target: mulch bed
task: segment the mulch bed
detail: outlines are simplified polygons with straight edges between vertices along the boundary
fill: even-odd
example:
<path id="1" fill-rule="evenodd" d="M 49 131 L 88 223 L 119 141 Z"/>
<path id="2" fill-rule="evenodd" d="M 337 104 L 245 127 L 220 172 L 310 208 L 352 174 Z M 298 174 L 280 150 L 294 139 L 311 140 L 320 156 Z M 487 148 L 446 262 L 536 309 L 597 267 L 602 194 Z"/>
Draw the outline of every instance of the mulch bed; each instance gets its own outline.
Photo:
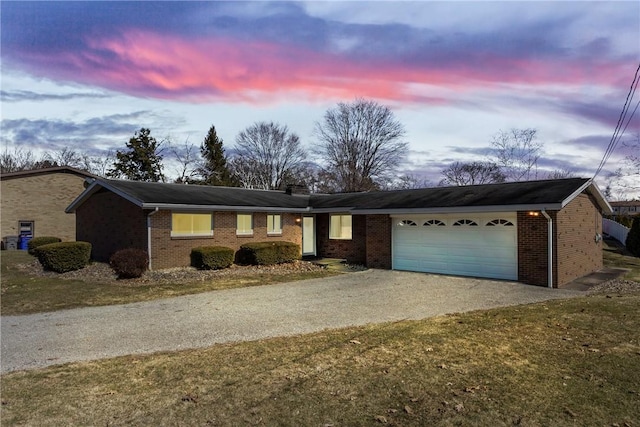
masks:
<path id="1" fill-rule="evenodd" d="M 188 283 L 233 277 L 264 275 L 282 275 L 326 270 L 324 267 L 305 261 L 296 261 L 289 263 L 267 266 L 239 266 L 235 264 L 228 268 L 220 270 L 199 270 L 192 267 L 185 267 L 148 271 L 142 277 L 134 279 L 118 279 L 109 265 L 105 263 L 93 262 L 83 269 L 62 273 L 45 271 L 37 259 L 36 259 L 29 263 L 17 265 L 19 269 L 35 276 L 42 276 L 99 283 L 116 283 L 120 285 L 134 286 L 147 285 L 151 283 L 159 284 L 168 283 Z"/>

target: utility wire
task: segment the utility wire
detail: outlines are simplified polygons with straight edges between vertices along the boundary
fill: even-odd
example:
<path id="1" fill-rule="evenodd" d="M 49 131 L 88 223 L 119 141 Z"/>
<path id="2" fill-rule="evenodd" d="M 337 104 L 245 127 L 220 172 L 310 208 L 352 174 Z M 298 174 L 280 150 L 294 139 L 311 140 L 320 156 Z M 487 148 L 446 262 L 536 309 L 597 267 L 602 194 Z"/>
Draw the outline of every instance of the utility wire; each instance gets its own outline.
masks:
<path id="1" fill-rule="evenodd" d="M 638 86 L 640 69 L 640 62 L 637 68 L 623 107 L 613 134 L 611 139 L 600 163 L 594 175 L 594 179 L 599 174 L 606 163 L 615 150 L 617 145 L 627 128 L 630 122 L 638 108 L 640 101 L 636 104 L 634 109 L 629 116 L 625 123 L 629 109 L 629 107 L 634 97 Z"/>

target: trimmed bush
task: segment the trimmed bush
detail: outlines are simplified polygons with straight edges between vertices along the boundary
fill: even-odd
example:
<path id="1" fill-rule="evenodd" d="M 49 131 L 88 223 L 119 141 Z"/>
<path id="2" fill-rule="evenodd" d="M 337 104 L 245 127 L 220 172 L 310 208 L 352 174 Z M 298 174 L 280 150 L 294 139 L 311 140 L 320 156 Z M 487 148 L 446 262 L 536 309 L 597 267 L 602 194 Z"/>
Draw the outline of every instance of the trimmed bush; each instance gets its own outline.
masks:
<path id="1" fill-rule="evenodd" d="M 142 249 L 134 248 L 126 248 L 128 249 L 117 250 L 110 258 L 109 263 L 111 267 L 120 279 L 136 278 L 141 277 L 148 268 L 149 264 L 148 253 Z"/>
<path id="2" fill-rule="evenodd" d="M 243 264 L 264 265 L 270 265 L 291 262 L 301 258 L 300 246 L 294 243 L 280 241 L 278 242 L 260 242 L 243 244 L 240 248 L 236 256 L 239 263 Z"/>
<path id="3" fill-rule="evenodd" d="M 629 232 L 627 236 L 625 244 L 628 250 L 636 257 L 640 257 L 640 216 L 635 216 Z"/>
<path id="4" fill-rule="evenodd" d="M 38 258 L 40 262 L 45 269 L 61 273 L 80 269 L 89 264 L 92 247 L 90 243 L 80 241 L 78 242 L 67 242 L 51 243 L 37 247 L 35 254 Z"/>
<path id="5" fill-rule="evenodd" d="M 228 247 L 216 246 L 208 246 L 204 247 L 197 247 L 192 249 L 190 256 L 192 266 L 199 269 L 209 270 L 222 269 L 227 268 L 233 264 L 234 258 L 234 250 Z"/>
<path id="6" fill-rule="evenodd" d="M 51 236 L 43 236 L 41 237 L 37 237 L 33 238 L 27 243 L 28 253 L 32 255 L 35 255 L 37 247 L 53 243 L 58 243 L 62 241 L 60 238 Z"/>

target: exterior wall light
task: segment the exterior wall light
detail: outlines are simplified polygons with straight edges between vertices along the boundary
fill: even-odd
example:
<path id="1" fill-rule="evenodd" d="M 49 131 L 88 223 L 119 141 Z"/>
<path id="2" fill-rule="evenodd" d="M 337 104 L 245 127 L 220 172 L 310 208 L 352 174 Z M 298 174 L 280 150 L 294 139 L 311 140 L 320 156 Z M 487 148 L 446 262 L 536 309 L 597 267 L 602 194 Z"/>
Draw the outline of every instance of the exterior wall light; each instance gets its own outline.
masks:
<path id="1" fill-rule="evenodd" d="M 302 223 L 301 222 L 301 217 L 300 219 L 299 217 L 295 219 L 295 223 L 298 224 Z"/>
<path id="2" fill-rule="evenodd" d="M 528 215 L 531 216 L 535 217 L 539 216 L 539 212 L 533 211 L 528 212 Z"/>

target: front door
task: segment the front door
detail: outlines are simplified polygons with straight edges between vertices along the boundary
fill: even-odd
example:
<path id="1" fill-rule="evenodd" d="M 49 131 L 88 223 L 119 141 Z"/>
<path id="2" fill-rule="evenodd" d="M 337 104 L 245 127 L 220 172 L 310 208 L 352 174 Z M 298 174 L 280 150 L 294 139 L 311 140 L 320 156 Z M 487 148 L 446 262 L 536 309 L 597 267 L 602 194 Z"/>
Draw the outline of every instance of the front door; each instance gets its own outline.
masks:
<path id="1" fill-rule="evenodd" d="M 316 255 L 315 230 L 315 222 L 313 216 L 303 216 L 302 233 L 302 255 L 305 256 L 312 255 Z"/>

